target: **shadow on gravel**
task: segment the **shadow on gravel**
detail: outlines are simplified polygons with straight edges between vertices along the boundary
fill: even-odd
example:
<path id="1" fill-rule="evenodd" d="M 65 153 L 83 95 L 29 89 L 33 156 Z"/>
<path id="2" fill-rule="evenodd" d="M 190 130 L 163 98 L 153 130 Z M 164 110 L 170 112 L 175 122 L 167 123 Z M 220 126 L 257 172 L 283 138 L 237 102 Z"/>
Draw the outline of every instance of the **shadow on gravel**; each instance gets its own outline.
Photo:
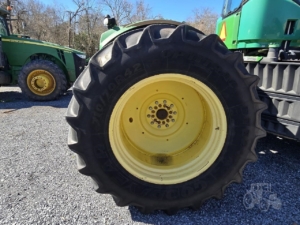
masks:
<path id="1" fill-rule="evenodd" d="M 258 155 L 261 154 L 279 154 L 277 153 L 286 154 L 299 154 L 300 157 L 300 142 L 284 138 L 279 137 L 271 134 L 267 134 L 267 137 L 265 138 L 260 139 L 257 145 L 269 148 L 269 151 L 256 151 Z M 297 150 L 299 151 L 294 151 Z"/>
<path id="2" fill-rule="evenodd" d="M 9 112 L 6 113 L 8 113 L 11 111 L 15 111 L 19 109 L 28 108 L 36 106 L 49 106 L 57 108 L 67 108 L 72 96 L 72 92 L 73 91 L 69 90 L 67 92 L 58 99 L 53 101 L 34 101 L 27 98 L 21 92 L 15 91 L 0 92 L 0 109 L 9 109 Z"/>
<path id="3" fill-rule="evenodd" d="M 137 208 L 130 206 L 129 209 L 133 221 L 140 222 L 147 224 L 245 224 L 300 224 L 300 156 L 300 143 L 292 140 L 284 139 L 268 134 L 268 136 L 259 140 L 256 149 L 258 159 L 256 163 L 249 163 L 245 168 L 243 174 L 243 181 L 241 184 L 233 183 L 228 186 L 221 200 L 214 199 L 210 199 L 205 202 L 199 210 L 195 211 L 188 209 L 179 210 L 177 214 L 170 216 L 161 211 L 156 211 L 147 215 L 140 213 Z M 254 193 L 251 205 L 247 205 L 244 198 L 251 189 Z M 252 186 L 255 187 L 262 187 L 260 195 L 257 190 L 252 190 Z M 280 201 L 279 205 L 274 204 L 275 200 Z M 270 189 L 262 189 L 266 187 Z"/>

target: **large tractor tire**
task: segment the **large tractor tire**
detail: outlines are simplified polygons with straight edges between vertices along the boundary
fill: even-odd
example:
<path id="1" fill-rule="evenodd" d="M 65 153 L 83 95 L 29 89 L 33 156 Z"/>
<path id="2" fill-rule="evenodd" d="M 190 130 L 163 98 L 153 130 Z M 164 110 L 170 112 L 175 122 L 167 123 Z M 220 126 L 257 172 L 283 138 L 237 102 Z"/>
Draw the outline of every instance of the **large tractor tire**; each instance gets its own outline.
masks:
<path id="1" fill-rule="evenodd" d="M 24 65 L 20 73 L 18 79 L 18 83 L 22 91 L 25 95 L 31 99 L 41 101 L 47 101 L 56 99 L 66 91 L 67 86 L 67 82 L 66 77 L 62 70 L 58 66 L 52 62 L 47 60 L 34 60 Z"/>
<path id="2" fill-rule="evenodd" d="M 80 173 L 91 176 L 97 185 L 97 192 L 111 194 L 118 206 L 135 205 L 145 214 L 154 210 L 163 210 L 171 214 L 181 208 L 188 207 L 196 209 L 207 199 L 212 197 L 221 198 L 226 187 L 233 182 L 241 182 L 243 169 L 248 162 L 255 161 L 257 157 L 254 150 L 257 139 L 264 136 L 265 132 L 260 125 L 260 115 L 265 106 L 258 98 L 256 91 L 257 77 L 248 74 L 243 65 L 243 60 L 241 54 L 229 52 L 217 35 L 206 36 L 199 31 L 186 25 L 175 26 L 169 25 L 153 25 L 131 31 L 120 36 L 92 57 L 88 66 L 75 83 L 73 87 L 73 96 L 65 118 L 70 125 L 68 145 L 78 155 L 78 166 Z"/>

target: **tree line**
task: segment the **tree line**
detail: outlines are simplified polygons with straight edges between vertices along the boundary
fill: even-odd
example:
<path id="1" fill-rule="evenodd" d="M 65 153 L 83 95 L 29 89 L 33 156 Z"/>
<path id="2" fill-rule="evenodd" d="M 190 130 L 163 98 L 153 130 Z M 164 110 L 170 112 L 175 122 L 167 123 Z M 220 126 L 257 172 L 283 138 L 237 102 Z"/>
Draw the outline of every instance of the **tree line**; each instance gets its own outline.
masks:
<path id="1" fill-rule="evenodd" d="M 144 0 L 138 0 L 134 2 L 130 0 L 72 0 L 73 4 L 72 8 L 67 8 L 57 3 L 46 4 L 38 0 L 0 0 L 1 7 L 6 8 L 9 1 L 13 7 L 11 13 L 11 23 L 12 33 L 27 35 L 32 38 L 55 43 L 65 46 L 68 46 L 86 52 L 87 56 L 92 56 L 98 49 L 100 35 L 108 29 L 103 24 L 104 17 L 108 14 L 115 18 L 119 26 L 143 20 L 152 19 L 164 19 L 163 15 L 153 15 L 150 5 L 145 3 Z M 206 34 L 214 33 L 218 14 L 209 8 L 197 8 L 191 13 L 191 17 L 186 19 L 186 23 L 196 27 Z"/>

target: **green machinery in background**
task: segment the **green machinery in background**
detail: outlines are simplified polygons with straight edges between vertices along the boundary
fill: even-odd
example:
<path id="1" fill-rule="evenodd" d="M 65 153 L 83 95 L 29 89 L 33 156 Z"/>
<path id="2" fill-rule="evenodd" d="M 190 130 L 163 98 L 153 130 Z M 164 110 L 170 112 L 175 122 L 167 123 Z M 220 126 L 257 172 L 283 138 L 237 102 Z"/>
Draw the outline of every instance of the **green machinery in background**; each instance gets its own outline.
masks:
<path id="1" fill-rule="evenodd" d="M 300 140 L 300 0 L 225 0 L 221 18 L 217 22 L 216 32 L 231 51 L 237 51 L 243 54 L 245 65 L 250 74 L 258 75 L 260 78 L 258 85 L 258 92 L 260 99 L 266 103 L 269 107 L 262 113 L 262 126 L 269 132 L 285 137 Z"/>
<path id="2" fill-rule="evenodd" d="M 55 44 L 38 40 L 31 39 L 27 36 L 11 34 L 8 27 L 7 18 L 9 11 L 0 8 L 0 86 L 18 84 L 25 95 L 34 100 L 44 101 L 47 100 L 53 100 L 57 98 L 69 88 L 83 70 L 85 65 L 85 54 L 82 52 Z"/>

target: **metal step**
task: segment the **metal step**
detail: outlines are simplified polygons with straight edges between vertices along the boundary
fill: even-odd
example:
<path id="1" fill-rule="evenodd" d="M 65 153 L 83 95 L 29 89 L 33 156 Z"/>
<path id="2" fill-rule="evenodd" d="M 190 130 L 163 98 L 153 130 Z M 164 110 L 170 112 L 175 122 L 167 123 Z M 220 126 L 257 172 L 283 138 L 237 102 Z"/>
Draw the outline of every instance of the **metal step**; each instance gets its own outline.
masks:
<path id="1" fill-rule="evenodd" d="M 285 62 L 258 63 L 254 62 L 246 62 L 245 66 L 249 73 L 259 76 L 260 80 L 258 84 L 258 94 L 261 100 L 266 103 L 268 107 L 262 114 L 262 125 L 266 131 L 277 135 L 294 139 L 300 141 L 300 63 L 293 62 L 289 63 Z"/>
<path id="2" fill-rule="evenodd" d="M 275 117 L 271 117 L 264 114 L 263 113 L 261 123 L 263 128 L 268 132 L 273 134 L 295 140 L 300 141 L 300 123 L 295 122 L 287 120 L 281 119 Z"/>
<path id="3" fill-rule="evenodd" d="M 300 63 L 280 63 L 276 62 L 270 63 L 252 63 L 248 62 L 250 63 L 245 63 L 245 66 L 249 73 L 256 75 L 260 77 L 260 82 L 259 80 L 258 86 L 261 90 L 276 93 L 286 94 L 289 95 L 300 96 Z"/>
<path id="4" fill-rule="evenodd" d="M 274 116 L 283 119 L 300 122 L 300 96 L 291 96 L 279 94 L 275 93 L 265 92 L 258 90 L 258 94 L 261 100 L 266 103 L 268 107 L 263 113 L 269 116 Z"/>

